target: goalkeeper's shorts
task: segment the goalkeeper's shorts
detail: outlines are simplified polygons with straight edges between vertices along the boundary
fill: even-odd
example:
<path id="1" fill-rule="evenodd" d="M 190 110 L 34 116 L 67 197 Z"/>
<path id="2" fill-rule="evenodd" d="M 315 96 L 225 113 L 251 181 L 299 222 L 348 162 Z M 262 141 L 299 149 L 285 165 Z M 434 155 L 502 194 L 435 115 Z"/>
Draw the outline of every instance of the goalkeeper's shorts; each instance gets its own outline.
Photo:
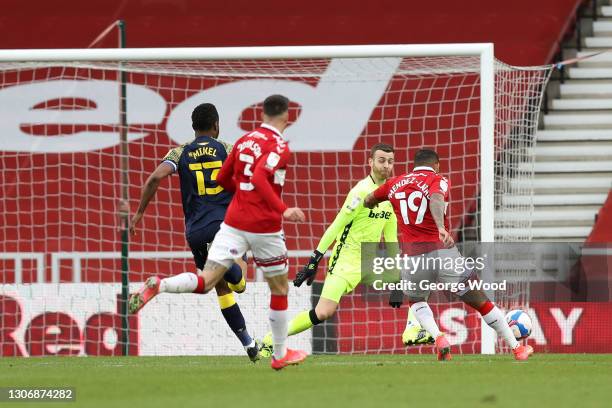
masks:
<path id="1" fill-rule="evenodd" d="M 341 261 L 336 263 L 332 271 L 328 273 L 325 279 L 321 295 L 321 297 L 331 300 L 337 303 L 339 303 L 340 298 L 344 295 L 352 292 L 361 281 L 361 274 L 359 264 L 354 261 L 354 258 L 346 262 Z M 356 258 L 360 261 L 359 257 Z"/>

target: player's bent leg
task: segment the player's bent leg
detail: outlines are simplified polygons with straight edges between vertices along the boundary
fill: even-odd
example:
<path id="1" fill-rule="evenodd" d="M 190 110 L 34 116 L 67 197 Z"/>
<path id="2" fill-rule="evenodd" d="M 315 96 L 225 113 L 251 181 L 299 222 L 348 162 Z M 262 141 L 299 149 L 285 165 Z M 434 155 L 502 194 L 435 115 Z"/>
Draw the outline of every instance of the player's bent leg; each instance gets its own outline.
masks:
<path id="1" fill-rule="evenodd" d="M 160 293 L 203 293 L 203 279 L 195 273 L 189 272 L 185 272 L 168 278 L 161 279 L 159 290 Z"/>
<path id="2" fill-rule="evenodd" d="M 338 306 L 338 301 L 332 300 L 321 296 L 315 308 L 315 317 L 319 320 L 315 323 L 318 324 L 333 317 L 337 310 Z"/>
<path id="3" fill-rule="evenodd" d="M 310 310 L 303 311 L 301 312 L 289 322 L 288 329 L 288 335 L 291 336 L 300 333 L 313 327 L 314 326 L 319 324 L 333 316 L 337 309 L 338 303 L 328 299 L 320 298 L 315 308 Z"/>
<path id="4" fill-rule="evenodd" d="M 227 271 L 228 267 L 222 264 L 215 261 L 208 259 L 204 267 L 204 270 L 199 273 L 199 276 L 203 278 L 204 286 L 203 293 L 208 293 L 211 289 L 217 285 L 222 278 L 226 271 Z"/>
<path id="5" fill-rule="evenodd" d="M 533 352 L 533 348 L 530 346 L 521 345 L 516 339 L 506 320 L 504 315 L 501 310 L 494 305 L 483 291 L 479 290 L 470 290 L 463 293 L 458 294 L 461 299 L 480 313 L 483 319 L 506 343 L 513 351 L 514 356 L 518 360 L 526 360 Z"/>
<path id="6" fill-rule="evenodd" d="M 224 275 L 224 279 L 227 283 L 229 288 L 233 291 L 237 293 L 243 293 L 246 289 L 246 279 L 245 279 L 247 267 L 246 259 L 238 258 L 235 262 Z"/>
<path id="7" fill-rule="evenodd" d="M 219 305 L 221 309 L 222 314 L 228 325 L 242 344 L 250 360 L 254 362 L 260 359 L 259 350 L 259 346 L 255 340 L 248 333 L 245 320 L 238 305 L 235 300 L 232 292 L 228 287 L 227 283 L 222 280 L 214 287 L 217 293 Z"/>
<path id="8" fill-rule="evenodd" d="M 128 298 L 128 309 L 129 313 L 134 314 L 138 312 L 147 303 L 157 295 L 159 291 L 161 280 L 159 277 L 155 276 L 147 279 L 143 285 L 138 292 L 130 294 Z"/>
<path id="9" fill-rule="evenodd" d="M 228 226 L 222 223 L 209 249 L 208 256 L 203 270 L 199 275 L 204 279 L 204 293 L 209 292 L 223 277 L 228 270 L 234 263 L 236 258 L 242 257 L 248 248 L 248 243 L 244 232 Z"/>

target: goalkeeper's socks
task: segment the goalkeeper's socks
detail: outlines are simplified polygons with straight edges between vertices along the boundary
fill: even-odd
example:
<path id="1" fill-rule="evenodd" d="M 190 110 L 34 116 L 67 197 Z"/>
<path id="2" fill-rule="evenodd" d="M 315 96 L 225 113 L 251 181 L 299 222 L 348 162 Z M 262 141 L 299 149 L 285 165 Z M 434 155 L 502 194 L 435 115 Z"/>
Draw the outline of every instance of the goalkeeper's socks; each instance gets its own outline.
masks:
<path id="1" fill-rule="evenodd" d="M 288 329 L 288 335 L 291 336 L 302 332 L 320 323 L 321 323 L 316 314 L 314 309 L 308 311 L 302 311 L 297 315 L 289 322 Z"/>
<path id="2" fill-rule="evenodd" d="M 240 341 L 242 345 L 246 347 L 252 345 L 254 341 L 247 331 L 245 320 L 237 303 L 236 302 L 232 293 L 221 296 L 218 296 L 218 300 L 222 314 L 228 325 Z"/>
<path id="3" fill-rule="evenodd" d="M 509 346 L 514 349 L 520 345 L 507 323 L 503 314 L 500 309 L 495 306 L 491 301 L 486 301 L 478 310 L 485 322 L 497 332 L 498 336 L 502 337 Z"/>
<path id="4" fill-rule="evenodd" d="M 171 277 L 162 279 L 160 283 L 159 293 L 191 293 L 193 292 L 203 293 L 204 286 L 202 278 L 194 273 L 186 272 Z"/>
<path id="5" fill-rule="evenodd" d="M 277 295 L 271 294 L 269 318 L 273 340 L 274 354 L 273 352 L 274 358 L 278 360 L 284 358 L 286 353 L 286 345 L 288 324 L 287 313 L 288 304 L 287 295 Z"/>
<path id="6" fill-rule="evenodd" d="M 434 339 L 438 337 L 441 333 L 434 319 L 433 313 L 429 306 L 427 302 L 418 302 L 411 305 L 410 308 L 413 312 L 416 318 L 420 324 Z"/>

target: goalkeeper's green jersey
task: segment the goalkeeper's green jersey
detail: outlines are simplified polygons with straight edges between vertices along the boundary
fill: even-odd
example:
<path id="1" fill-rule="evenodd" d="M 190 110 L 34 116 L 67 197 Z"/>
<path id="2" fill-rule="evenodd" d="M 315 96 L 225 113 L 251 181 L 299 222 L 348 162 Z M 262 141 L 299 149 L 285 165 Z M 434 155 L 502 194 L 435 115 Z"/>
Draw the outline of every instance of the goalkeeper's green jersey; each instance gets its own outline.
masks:
<path id="1" fill-rule="evenodd" d="M 317 250 L 322 253 L 326 251 L 334 240 L 336 241 L 329 265 L 329 271 L 333 270 L 339 262 L 344 264 L 342 270 L 348 266 L 359 274 L 361 258 L 361 244 L 365 242 L 379 242 L 384 234 L 385 242 L 397 242 L 397 221 L 392 207 L 389 201 L 383 202 L 373 209 L 364 208 L 363 204 L 365 197 L 379 187 L 370 175 L 357 183 L 350 191 L 342 207 L 332 224 L 328 227 L 320 241 Z"/>

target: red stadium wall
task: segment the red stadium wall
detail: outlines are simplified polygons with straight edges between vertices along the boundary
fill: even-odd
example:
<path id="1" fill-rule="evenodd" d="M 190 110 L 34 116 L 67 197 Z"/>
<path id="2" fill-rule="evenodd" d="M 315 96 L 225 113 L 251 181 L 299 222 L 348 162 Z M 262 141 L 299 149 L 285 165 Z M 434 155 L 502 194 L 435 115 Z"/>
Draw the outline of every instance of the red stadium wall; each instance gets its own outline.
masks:
<path id="1" fill-rule="evenodd" d="M 348 0 L 289 2 L 278 0 L 255 2 L 244 0 L 221 2 L 185 0 L 94 0 L 87 1 L 65 0 L 60 3 L 38 0 L 27 1 L 7 0 L 2 2 L 0 48 L 86 48 L 109 24 L 118 19 L 126 20 L 129 47 L 172 46 L 231 46 L 344 44 L 495 42 L 496 56 L 505 62 L 516 65 L 537 65 L 549 62 L 580 0 L 520 0 L 503 2 L 484 0 L 461 1 L 439 0 L 434 2 L 389 0 L 358 2 Z M 116 47 L 116 39 L 111 38 L 100 46 Z"/>

